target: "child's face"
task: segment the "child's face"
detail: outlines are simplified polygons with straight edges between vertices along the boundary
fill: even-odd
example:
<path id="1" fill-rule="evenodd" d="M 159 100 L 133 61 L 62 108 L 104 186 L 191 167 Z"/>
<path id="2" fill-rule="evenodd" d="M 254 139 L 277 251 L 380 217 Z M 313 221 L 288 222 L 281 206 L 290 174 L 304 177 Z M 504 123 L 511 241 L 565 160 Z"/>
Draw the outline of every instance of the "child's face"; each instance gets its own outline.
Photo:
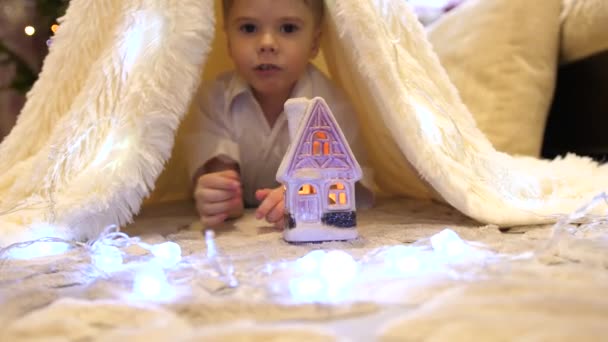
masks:
<path id="1" fill-rule="evenodd" d="M 305 70 L 310 59 L 317 55 L 320 36 L 320 30 L 315 23 L 312 11 L 302 0 L 235 0 L 227 16 L 226 28 L 229 53 L 235 64 L 236 70 L 248 83 L 258 96 L 287 96 Z"/>

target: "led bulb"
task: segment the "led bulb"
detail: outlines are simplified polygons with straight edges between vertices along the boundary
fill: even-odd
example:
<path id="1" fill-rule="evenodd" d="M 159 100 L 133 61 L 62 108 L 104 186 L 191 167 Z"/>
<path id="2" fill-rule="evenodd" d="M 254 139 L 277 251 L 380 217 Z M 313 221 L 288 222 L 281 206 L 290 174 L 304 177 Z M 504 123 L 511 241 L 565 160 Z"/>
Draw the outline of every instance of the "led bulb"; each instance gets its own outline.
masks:
<path id="1" fill-rule="evenodd" d="M 444 230 L 434 235 L 430 239 L 432 248 L 437 252 L 448 258 L 456 257 L 460 256 L 466 252 L 467 246 L 465 242 L 459 237 L 457 233 L 450 229 L 444 229 Z"/>
<path id="2" fill-rule="evenodd" d="M 358 269 L 358 265 L 351 255 L 345 252 L 336 250 L 326 253 L 321 262 L 319 274 L 326 282 L 332 284 L 332 286 L 343 287 L 349 285 L 357 275 Z"/>
<path id="3" fill-rule="evenodd" d="M 108 273 L 114 272 L 120 269 L 123 263 L 122 252 L 116 247 L 102 244 L 98 244 L 93 248 L 91 258 L 93 265 L 102 271 Z"/>
<path id="4" fill-rule="evenodd" d="M 325 295 L 326 290 L 325 285 L 322 280 L 317 277 L 303 277 L 301 278 L 294 278 L 289 281 L 289 291 L 292 298 L 297 302 L 318 302 L 322 301 Z"/>
<path id="5" fill-rule="evenodd" d="M 154 256 L 154 260 L 160 264 L 164 268 L 169 268 L 174 266 L 181 261 L 182 257 L 181 253 L 182 253 L 180 246 L 174 242 L 164 242 L 164 243 L 153 245 L 150 250 Z"/>
<path id="6" fill-rule="evenodd" d="M 319 271 L 321 264 L 326 252 L 322 250 L 315 250 L 308 253 L 304 256 L 298 259 L 296 263 L 298 269 L 302 272 L 310 274 L 311 273 L 315 273 Z"/>
<path id="7" fill-rule="evenodd" d="M 168 297 L 172 296 L 172 289 L 168 282 L 166 275 L 161 268 L 152 264 L 148 264 L 137 272 L 134 279 L 133 287 L 133 291 L 136 297 L 143 299 L 165 299 Z"/>
<path id="8" fill-rule="evenodd" d="M 33 36 L 35 34 L 36 30 L 33 26 L 29 26 L 29 25 L 24 28 L 24 30 L 25 34 L 29 36 Z"/>

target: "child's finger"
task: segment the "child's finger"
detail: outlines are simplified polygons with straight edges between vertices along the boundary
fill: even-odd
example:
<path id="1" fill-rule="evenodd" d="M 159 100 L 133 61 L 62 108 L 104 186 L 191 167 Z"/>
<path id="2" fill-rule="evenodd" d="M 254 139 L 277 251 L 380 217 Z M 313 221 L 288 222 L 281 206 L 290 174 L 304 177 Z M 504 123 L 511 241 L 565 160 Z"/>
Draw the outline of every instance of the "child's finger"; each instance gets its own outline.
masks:
<path id="1" fill-rule="evenodd" d="M 266 220 L 270 223 L 276 224 L 277 223 L 283 219 L 284 213 L 284 202 L 280 199 L 275 205 L 266 215 Z"/>
<path id="2" fill-rule="evenodd" d="M 217 225 L 220 224 L 224 222 L 228 216 L 229 215 L 225 213 L 221 213 L 221 214 L 201 216 L 201 222 L 205 228 L 206 227 Z"/>
<path id="3" fill-rule="evenodd" d="M 235 190 L 239 189 L 241 185 L 239 179 L 226 174 L 221 173 L 229 173 L 235 171 L 229 170 L 220 172 L 208 174 L 203 175 L 199 178 L 197 183 L 197 187 L 210 188 L 224 190 Z"/>
<path id="4" fill-rule="evenodd" d="M 271 211 L 278 203 L 283 202 L 283 192 L 282 188 L 278 188 L 271 191 L 266 197 L 260 205 L 256 211 L 256 219 L 260 219 L 267 216 Z"/>
<path id="5" fill-rule="evenodd" d="M 232 197 L 240 196 L 240 189 L 234 191 L 228 190 L 224 190 L 209 188 L 204 188 L 200 187 L 195 190 L 195 199 L 200 200 L 206 203 L 212 203 L 225 201 L 234 198 Z"/>
<path id="6" fill-rule="evenodd" d="M 256 191 L 255 195 L 257 200 L 259 201 L 263 201 L 272 191 L 272 189 L 264 188 L 265 189 L 260 189 Z"/>
<path id="7" fill-rule="evenodd" d="M 229 200 L 219 202 L 211 203 L 204 203 L 201 207 L 200 214 L 206 216 L 212 215 L 216 215 L 222 213 L 228 213 L 232 211 L 239 203 L 240 199 L 235 197 Z"/>
<path id="8" fill-rule="evenodd" d="M 232 169 L 227 169 L 229 170 L 220 171 L 216 173 L 220 175 L 223 177 L 235 180 L 240 180 L 240 174 L 236 171 Z"/>

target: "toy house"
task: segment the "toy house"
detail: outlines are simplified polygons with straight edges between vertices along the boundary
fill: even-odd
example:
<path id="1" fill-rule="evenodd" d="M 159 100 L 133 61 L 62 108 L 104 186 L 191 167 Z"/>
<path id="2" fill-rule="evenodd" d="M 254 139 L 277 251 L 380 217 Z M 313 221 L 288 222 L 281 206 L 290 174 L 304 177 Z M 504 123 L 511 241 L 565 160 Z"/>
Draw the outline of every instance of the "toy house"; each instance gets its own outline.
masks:
<path id="1" fill-rule="evenodd" d="M 291 142 L 277 173 L 277 180 L 285 186 L 285 219 L 284 240 L 292 242 L 305 242 L 354 239 L 358 236 L 356 228 L 355 183 L 362 178 L 362 171 L 351 150 L 343 133 L 324 99 L 316 97 L 311 100 L 303 98 L 288 100 L 285 105 L 285 112 L 288 118 Z"/>

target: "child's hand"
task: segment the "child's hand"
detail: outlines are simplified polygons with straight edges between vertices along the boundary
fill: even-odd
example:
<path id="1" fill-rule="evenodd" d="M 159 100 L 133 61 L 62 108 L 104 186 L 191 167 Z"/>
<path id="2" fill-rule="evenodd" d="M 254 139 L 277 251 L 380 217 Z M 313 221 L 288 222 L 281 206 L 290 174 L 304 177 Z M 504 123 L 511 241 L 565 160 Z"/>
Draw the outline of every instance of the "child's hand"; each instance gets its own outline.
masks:
<path id="1" fill-rule="evenodd" d="M 260 189 L 256 191 L 256 197 L 261 203 L 256 211 L 256 218 L 259 219 L 265 218 L 267 222 L 268 222 L 279 228 L 283 228 L 284 212 L 284 190 L 283 185 L 274 189 Z"/>
<path id="2" fill-rule="evenodd" d="M 237 171 L 229 169 L 223 171 L 213 172 L 204 174 L 198 178 L 194 194 L 197 210 L 204 226 L 212 226 L 224 222 L 227 218 L 240 216 L 243 212 L 243 203 L 240 177 Z"/>

